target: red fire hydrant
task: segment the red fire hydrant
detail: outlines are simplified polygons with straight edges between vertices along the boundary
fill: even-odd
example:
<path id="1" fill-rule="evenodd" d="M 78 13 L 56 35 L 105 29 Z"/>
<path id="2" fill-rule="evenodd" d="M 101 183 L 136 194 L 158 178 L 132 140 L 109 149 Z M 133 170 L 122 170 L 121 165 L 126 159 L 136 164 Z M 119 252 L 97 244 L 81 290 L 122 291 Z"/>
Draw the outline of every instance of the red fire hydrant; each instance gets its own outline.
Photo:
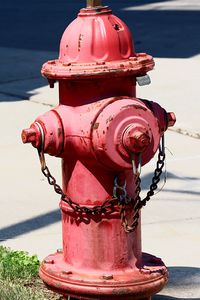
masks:
<path id="1" fill-rule="evenodd" d="M 150 299 L 152 295 L 160 291 L 167 281 L 168 276 L 166 268 L 162 261 L 154 256 L 141 252 L 141 234 L 140 211 L 153 194 L 160 179 L 165 157 L 163 139 L 164 131 L 175 123 L 174 113 L 168 113 L 155 102 L 135 98 L 136 80 L 141 84 L 148 80 L 146 73 L 155 67 L 152 57 L 144 53 L 135 54 L 131 35 L 127 27 L 120 19 L 113 15 L 111 9 L 97 0 L 88 0 L 87 8 L 81 9 L 77 18 L 66 28 L 61 41 L 59 59 L 50 61 L 43 65 L 42 74 L 47 78 L 52 88 L 55 81 L 59 82 L 60 105 L 36 119 L 29 129 L 22 130 L 22 139 L 24 143 L 31 143 L 38 149 L 43 173 L 55 190 L 61 197 L 60 207 L 62 212 L 63 250 L 49 256 L 41 263 L 40 276 L 47 286 L 61 294 L 80 299 Z M 150 161 L 159 148 L 159 152 L 157 165 L 150 188 L 144 200 L 140 199 L 140 167 Z M 62 188 L 58 185 L 45 163 L 44 152 L 62 159 Z"/>

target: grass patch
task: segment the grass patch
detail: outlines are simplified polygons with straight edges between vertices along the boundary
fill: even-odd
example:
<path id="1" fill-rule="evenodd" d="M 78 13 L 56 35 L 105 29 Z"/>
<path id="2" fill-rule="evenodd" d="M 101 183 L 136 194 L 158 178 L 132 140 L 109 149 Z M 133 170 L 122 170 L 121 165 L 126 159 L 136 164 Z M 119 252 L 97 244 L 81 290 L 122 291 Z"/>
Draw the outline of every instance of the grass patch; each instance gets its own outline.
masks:
<path id="1" fill-rule="evenodd" d="M 12 251 L 8 248 L 6 248 L 2 246 L 0 246 L 0 279 L 3 280 L 15 280 L 24 279 L 28 280 L 37 276 L 40 263 L 36 255 L 32 256 L 29 256 L 27 252 L 21 251 Z"/>
<path id="2" fill-rule="evenodd" d="M 38 276 L 38 272 L 40 263 L 37 255 L 29 256 L 27 252 L 21 251 L 12 251 L 11 249 L 1 246 L 0 247 L 0 300 L 59 300 L 63 299 L 63 297 L 53 292 L 48 290 Z"/>
<path id="3" fill-rule="evenodd" d="M 22 282 L 14 283 L 13 282 L 8 280 L 3 280 L 5 281 L 0 280 L 0 288 L 1 286 L 0 293 L 0 299 L 3 300 L 36 300 L 47 299 L 49 298 L 44 298 L 44 296 L 43 292 L 35 290 L 34 293 L 32 289 L 33 288 L 27 288 Z"/>

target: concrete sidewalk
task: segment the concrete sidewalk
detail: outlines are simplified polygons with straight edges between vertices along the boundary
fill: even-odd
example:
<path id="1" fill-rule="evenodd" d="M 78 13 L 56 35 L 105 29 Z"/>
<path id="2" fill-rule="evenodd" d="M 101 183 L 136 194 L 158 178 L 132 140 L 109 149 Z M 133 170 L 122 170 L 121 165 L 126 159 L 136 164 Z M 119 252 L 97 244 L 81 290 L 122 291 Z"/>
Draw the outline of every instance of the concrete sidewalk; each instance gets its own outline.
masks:
<path id="1" fill-rule="evenodd" d="M 160 294 L 181 299 L 200 299 L 200 259 L 199 255 L 200 243 L 199 235 L 200 217 L 200 204 L 199 200 L 200 190 L 200 178 L 199 174 L 200 156 L 199 151 L 200 141 L 169 131 L 166 135 L 166 146 L 174 154 L 168 153 L 167 163 L 168 179 L 164 189 L 143 209 L 143 251 L 162 257 L 169 268 L 171 276 L 169 286 Z M 35 117 L 47 110 L 46 106 L 28 101 L 1 103 L 0 108 L 1 120 L 5 120 L 7 129 L 1 140 L 1 150 L 0 163 L 2 171 L 0 176 L 1 184 L 1 205 L 0 234 L 1 244 L 16 249 L 21 249 L 38 254 L 41 259 L 62 246 L 60 216 L 58 206 L 59 199 L 50 188 L 41 174 L 36 150 L 27 145 L 22 145 L 20 138 L 21 129 L 27 126 Z M 154 167 L 154 161 L 143 168 L 143 194 L 147 189 Z M 61 182 L 60 173 L 60 163 L 58 159 L 48 157 L 48 163 L 55 177 Z M 154 299 L 169 299 L 162 297 Z M 7 121 L 4 116 L 8 116 Z"/>
<path id="2" fill-rule="evenodd" d="M 22 249 L 32 253 L 37 253 L 41 259 L 58 248 L 62 247 L 60 216 L 58 205 L 60 199 L 51 189 L 41 174 L 36 150 L 29 145 L 22 145 L 20 137 L 21 130 L 27 127 L 36 117 L 49 109 L 46 105 L 39 103 L 43 97 L 48 100 L 51 91 L 44 87 L 41 93 L 34 96 L 37 103 L 30 101 L 5 101 L 6 93 L 0 104 L 0 111 L 1 127 L 6 131 L 2 134 L 0 143 L 1 149 L 0 163 L 2 171 L 0 175 L 1 187 L 1 203 L 0 234 L 1 244 L 16 249 Z M 200 244 L 199 230 L 200 222 L 200 176 L 199 172 L 200 160 L 200 140 L 189 137 L 169 130 L 166 135 L 167 161 L 168 178 L 163 190 L 154 197 L 143 210 L 143 239 L 143 251 L 162 257 L 171 272 L 170 281 L 167 288 L 162 291 L 160 296 L 156 295 L 154 299 L 200 299 L 200 258 L 199 254 Z M 143 185 L 143 195 L 148 188 L 155 162 L 151 161 L 142 171 Z M 60 171 L 60 163 L 59 159 L 47 157 L 48 164 L 56 178 L 61 182 Z M 157 88 L 156 93 L 162 95 L 163 88 Z M 174 106 L 173 111 L 179 112 L 179 105 Z M 26 81 L 22 80 L 17 83 L 26 85 Z M 14 87 L 10 86 L 10 90 L 14 91 Z"/>
<path id="3" fill-rule="evenodd" d="M 175 127 L 166 133 L 167 171 L 167 181 L 163 188 L 163 180 L 158 189 L 162 189 L 148 204 L 143 210 L 142 217 L 142 231 L 143 251 L 151 253 L 163 259 L 170 271 L 170 280 L 168 285 L 160 294 L 152 298 L 156 300 L 173 300 L 200 299 L 200 172 L 200 124 L 199 120 L 200 102 L 198 98 L 200 75 L 199 68 L 200 54 L 185 58 L 161 58 L 155 57 L 156 66 L 155 70 L 149 73 L 152 80 L 152 85 L 144 87 L 138 87 L 138 97 L 149 99 L 158 102 L 169 111 L 174 111 L 178 119 Z M 1 122 L 0 157 L 1 172 L 0 177 L 1 187 L 0 196 L 1 200 L 0 227 L 0 244 L 16 249 L 26 250 L 32 254 L 36 253 L 41 259 L 58 248 L 62 248 L 62 243 L 59 205 L 59 198 L 47 183 L 41 172 L 37 152 L 31 145 L 23 145 L 20 138 L 21 130 L 27 127 L 34 121 L 36 117 L 58 104 L 58 93 L 57 86 L 50 90 L 45 81 L 40 75 L 40 69 L 43 62 L 57 57 L 58 53 L 52 52 L 14 48 L 0 47 L 0 53 L 1 70 L 0 75 L 0 118 Z M 142 196 L 147 192 L 155 165 L 156 158 L 142 169 Z M 47 162 L 52 172 L 59 182 L 61 182 L 60 165 L 60 160 L 47 156 Z M 168 7 L 173 1 L 162 2 Z M 197 1 L 193 0 L 193 5 L 199 5 Z M 143 8 L 138 6 L 138 10 Z"/>
<path id="4" fill-rule="evenodd" d="M 158 102 L 162 106 L 167 110 L 176 112 L 177 122 L 172 130 L 200 139 L 199 104 L 198 97 L 200 77 L 199 67 L 200 61 L 200 54 L 191 58 L 183 59 L 174 59 L 154 58 L 156 65 L 154 70 L 148 73 L 152 82 L 149 86 L 137 87 L 137 96 L 143 98 Z M 0 48 L 0 58 L 6 54 L 7 60 L 2 61 L 1 67 L 6 71 L 0 73 L 0 97 L 1 101 L 29 100 L 37 103 L 55 106 L 58 104 L 58 88 L 56 83 L 54 90 L 49 88 L 45 79 L 41 77 L 40 73 L 41 65 L 49 59 L 57 58 L 58 54 L 53 52 L 45 52 L 4 48 Z M 7 68 L 8 60 L 11 65 L 15 64 L 17 69 L 14 73 L 12 69 Z M 189 77 L 185 75 L 189 73 Z M 32 62 L 30 66 L 30 61 Z"/>

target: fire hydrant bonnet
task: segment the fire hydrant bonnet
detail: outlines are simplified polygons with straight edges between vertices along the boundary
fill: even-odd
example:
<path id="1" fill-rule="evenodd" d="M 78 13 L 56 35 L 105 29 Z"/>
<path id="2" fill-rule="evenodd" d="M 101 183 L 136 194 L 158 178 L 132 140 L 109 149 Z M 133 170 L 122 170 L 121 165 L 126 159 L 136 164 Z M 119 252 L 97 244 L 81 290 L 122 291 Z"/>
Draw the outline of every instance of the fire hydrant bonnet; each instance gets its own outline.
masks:
<path id="1" fill-rule="evenodd" d="M 113 15 L 111 10 L 107 7 L 102 7 L 98 8 L 86 8 L 81 10 L 78 16 L 66 29 L 61 39 L 60 48 L 59 59 L 50 61 L 43 65 L 42 74 L 49 79 L 78 79 L 92 76 L 96 78 L 110 76 L 118 76 L 141 75 L 145 74 L 154 67 L 153 57 L 144 53 L 135 54 L 133 42 L 130 31 L 124 22 L 117 17 Z"/>

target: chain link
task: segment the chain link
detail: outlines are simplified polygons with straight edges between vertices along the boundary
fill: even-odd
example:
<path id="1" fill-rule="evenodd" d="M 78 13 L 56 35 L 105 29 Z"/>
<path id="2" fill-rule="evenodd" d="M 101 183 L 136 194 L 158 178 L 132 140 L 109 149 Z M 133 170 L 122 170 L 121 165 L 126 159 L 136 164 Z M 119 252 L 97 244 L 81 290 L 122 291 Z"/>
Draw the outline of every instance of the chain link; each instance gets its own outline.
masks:
<path id="1" fill-rule="evenodd" d="M 44 154 L 39 151 L 38 151 L 41 163 L 41 168 L 42 172 L 47 179 L 49 184 L 53 187 L 55 192 L 61 196 L 61 200 L 69 205 L 72 209 L 72 210 L 81 214 L 99 215 L 107 213 L 110 213 L 114 211 L 114 206 L 118 203 L 118 199 L 114 196 L 110 199 L 108 199 L 101 205 L 90 208 L 85 206 L 81 206 L 77 203 L 71 200 L 63 191 L 61 187 L 57 184 L 56 180 L 52 175 L 49 170 L 50 169 L 46 166 L 46 162 L 42 160 L 44 160 Z"/>
<path id="2" fill-rule="evenodd" d="M 49 184 L 53 187 L 55 192 L 61 196 L 61 200 L 69 205 L 73 211 L 82 215 L 99 216 L 101 219 L 103 214 L 110 214 L 116 211 L 116 204 L 119 208 L 121 221 L 124 228 L 125 232 L 129 233 L 133 232 L 137 228 L 139 221 L 141 208 L 145 206 L 146 204 L 154 194 L 158 186 L 163 169 L 164 165 L 165 158 L 164 139 L 163 135 L 161 142 L 161 144 L 159 148 L 158 159 L 150 187 L 145 198 L 142 201 L 140 196 L 141 188 L 141 181 L 140 177 L 141 161 L 141 154 L 139 154 L 138 159 L 138 166 L 136 169 L 135 159 L 132 160 L 134 177 L 135 177 L 135 195 L 134 199 L 130 198 L 127 194 L 126 189 L 126 181 L 123 186 L 118 185 L 117 178 L 115 178 L 112 198 L 107 199 L 102 205 L 91 207 L 82 206 L 75 202 L 70 199 L 63 191 L 61 187 L 57 184 L 56 179 L 52 175 L 49 170 L 46 164 L 44 153 L 42 150 L 38 150 L 39 157 L 41 165 L 41 170 L 44 175 L 47 179 Z M 127 211 L 131 204 L 132 208 L 133 214 L 131 223 L 128 220 L 127 215 Z"/>
<path id="3" fill-rule="evenodd" d="M 156 165 L 156 169 L 154 170 L 154 174 L 152 178 L 152 182 L 147 193 L 145 198 L 142 201 L 140 195 L 141 190 L 141 186 L 140 171 L 137 170 L 139 169 L 135 169 L 135 162 L 133 159 L 133 170 L 135 170 L 134 174 L 135 178 L 135 182 L 136 186 L 135 191 L 135 205 L 133 209 L 134 214 L 132 218 L 132 221 L 129 225 L 126 214 L 126 210 L 127 210 L 125 205 L 121 205 L 120 212 L 122 224 L 124 228 L 125 232 L 130 233 L 134 231 L 137 228 L 140 216 L 140 212 L 141 208 L 145 206 L 146 204 L 151 198 L 155 193 L 155 191 L 157 188 L 162 174 L 165 161 L 165 153 L 164 136 L 162 136 L 161 143 L 159 148 L 158 159 Z M 140 162 L 137 164 L 140 165 Z"/>

